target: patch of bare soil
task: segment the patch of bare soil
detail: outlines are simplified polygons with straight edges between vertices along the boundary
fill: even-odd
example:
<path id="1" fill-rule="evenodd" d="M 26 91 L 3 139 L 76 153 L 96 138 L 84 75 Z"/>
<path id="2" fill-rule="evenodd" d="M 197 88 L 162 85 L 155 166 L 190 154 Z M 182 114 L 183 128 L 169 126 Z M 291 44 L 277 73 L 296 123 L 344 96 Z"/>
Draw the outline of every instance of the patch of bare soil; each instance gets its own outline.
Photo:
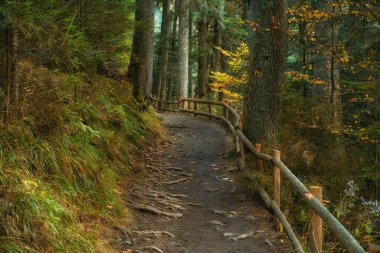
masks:
<path id="1" fill-rule="evenodd" d="M 146 159 L 147 169 L 147 175 L 143 182 L 138 182 L 129 191 L 127 202 L 135 221 L 130 231 L 121 231 L 125 234 L 120 241 L 124 252 L 205 252 L 209 253 L 238 252 L 255 252 L 259 253 L 272 252 L 291 252 L 285 235 L 281 235 L 275 230 L 272 216 L 252 194 L 240 187 L 236 179 L 237 171 L 234 156 L 230 155 L 233 149 L 233 140 L 221 125 L 202 118 L 179 114 L 160 114 L 169 131 L 169 138 L 161 147 L 151 147 Z"/>

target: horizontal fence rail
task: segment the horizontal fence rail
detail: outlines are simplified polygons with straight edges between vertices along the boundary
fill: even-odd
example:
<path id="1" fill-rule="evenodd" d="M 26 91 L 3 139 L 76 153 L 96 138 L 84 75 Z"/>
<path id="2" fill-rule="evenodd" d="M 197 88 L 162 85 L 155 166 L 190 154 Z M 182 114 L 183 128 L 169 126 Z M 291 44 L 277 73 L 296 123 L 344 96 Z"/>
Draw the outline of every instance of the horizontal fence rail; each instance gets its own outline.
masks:
<path id="1" fill-rule="evenodd" d="M 210 118 L 222 120 L 226 124 L 233 134 L 235 138 L 236 152 L 238 156 L 237 162 L 238 168 L 245 172 L 247 176 L 253 183 L 257 191 L 265 204 L 273 213 L 276 217 L 277 221 L 283 226 L 284 230 L 293 246 L 295 252 L 300 253 L 304 252 L 303 248 L 286 218 L 280 208 L 280 204 L 278 200 L 272 200 L 267 192 L 259 184 L 252 174 L 248 170 L 245 165 L 244 156 L 244 148 L 246 147 L 260 161 L 265 161 L 271 163 L 275 171 L 278 170 L 277 174 L 281 173 L 291 184 L 304 199 L 311 209 L 317 215 L 324 221 L 333 232 L 340 242 L 348 252 L 357 253 L 365 253 L 364 249 L 350 233 L 321 202 L 318 198 L 314 196 L 304 184 L 291 171 L 281 160 L 276 157 L 263 153 L 259 150 L 261 146 L 255 146 L 244 134 L 241 129 L 241 116 L 231 106 L 224 102 L 201 99 L 196 99 L 184 98 L 176 102 L 170 102 L 160 101 L 150 96 L 151 104 L 158 109 L 175 112 L 191 113 L 195 115 L 205 116 Z M 313 238 L 311 243 L 316 245 L 309 245 L 312 252 L 322 252 L 322 242 L 318 246 L 317 239 Z M 223 116 L 214 114 L 212 110 L 212 105 L 221 107 L 223 111 Z M 198 111 L 198 106 L 203 104 L 208 106 L 208 112 Z M 280 178 L 275 176 L 275 181 L 278 180 L 278 188 Z M 318 228 L 322 230 L 321 223 Z M 279 195 L 279 187 L 277 190 Z"/>

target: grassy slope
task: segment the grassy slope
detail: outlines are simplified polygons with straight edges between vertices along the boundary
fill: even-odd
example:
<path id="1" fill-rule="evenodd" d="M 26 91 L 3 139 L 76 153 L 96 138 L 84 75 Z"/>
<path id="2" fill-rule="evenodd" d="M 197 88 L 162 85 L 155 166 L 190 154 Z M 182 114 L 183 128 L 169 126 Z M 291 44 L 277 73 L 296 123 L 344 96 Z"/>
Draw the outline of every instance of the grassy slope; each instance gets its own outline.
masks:
<path id="1" fill-rule="evenodd" d="M 14 121 L 0 131 L 0 252 L 85 252 L 106 251 L 107 246 L 99 236 L 99 222 L 108 226 L 127 216 L 123 202 L 123 196 L 118 182 L 127 175 L 133 173 L 132 169 L 138 167 L 136 160 L 137 151 L 149 141 L 153 141 L 160 133 L 161 127 L 151 111 L 139 112 L 126 84 L 99 76 L 88 77 L 84 76 L 69 76 L 34 67 L 24 62 L 22 72 L 26 91 L 28 86 L 33 87 L 20 107 L 21 120 Z M 74 93 L 77 89 L 76 102 Z M 91 225 L 98 224 L 96 229 Z"/>

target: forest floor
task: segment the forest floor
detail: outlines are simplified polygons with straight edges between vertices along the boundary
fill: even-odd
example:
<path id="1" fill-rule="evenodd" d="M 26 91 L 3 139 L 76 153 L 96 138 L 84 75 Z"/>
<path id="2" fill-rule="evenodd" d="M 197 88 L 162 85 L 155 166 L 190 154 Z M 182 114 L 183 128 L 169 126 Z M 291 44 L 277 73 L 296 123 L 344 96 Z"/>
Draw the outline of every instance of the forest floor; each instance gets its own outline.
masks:
<path id="1" fill-rule="evenodd" d="M 128 191 L 127 203 L 132 210 L 133 221 L 132 230 L 125 233 L 123 252 L 206 252 L 211 253 L 236 252 L 255 252 L 259 253 L 272 252 L 291 252 L 286 236 L 277 232 L 274 228 L 271 214 L 262 205 L 259 199 L 243 187 L 239 186 L 237 169 L 235 165 L 233 146 L 233 140 L 224 128 L 219 124 L 203 118 L 186 115 L 162 113 L 158 115 L 163 120 L 168 132 L 168 138 L 158 147 L 151 146 L 145 156 L 145 162 L 147 166 L 147 176 L 139 181 L 134 183 Z"/>

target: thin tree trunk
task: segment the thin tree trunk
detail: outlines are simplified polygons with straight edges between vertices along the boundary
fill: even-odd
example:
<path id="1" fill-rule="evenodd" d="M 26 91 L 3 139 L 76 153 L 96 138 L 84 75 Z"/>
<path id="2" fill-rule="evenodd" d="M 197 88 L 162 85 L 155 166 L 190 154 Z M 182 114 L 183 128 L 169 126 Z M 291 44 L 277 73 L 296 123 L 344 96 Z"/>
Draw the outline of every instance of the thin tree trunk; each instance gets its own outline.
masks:
<path id="1" fill-rule="evenodd" d="M 216 18 L 214 22 L 214 27 L 213 46 L 213 54 L 211 66 L 211 71 L 216 72 L 221 72 L 222 64 L 222 55 L 219 49 L 220 48 L 222 47 L 222 28 L 220 24 L 218 19 Z M 219 97 L 220 97 L 222 92 L 216 92 L 215 94 Z"/>
<path id="2" fill-rule="evenodd" d="M 10 49 L 9 40 L 9 33 L 7 28 L 0 28 L 0 61 L 1 59 L 0 66 L 0 103 L 4 103 L 4 110 L 2 113 L 2 118 L 4 123 L 6 123 L 8 114 L 8 88 L 10 68 L 9 61 L 9 47 Z"/>
<path id="3" fill-rule="evenodd" d="M 320 38 L 322 47 L 320 50 L 317 45 L 317 47 L 312 49 L 312 51 L 319 52 L 313 55 L 313 73 L 314 77 L 319 78 L 325 82 L 324 84 L 310 85 L 309 95 L 317 99 L 321 102 L 327 103 L 331 101 L 331 70 L 331 63 L 330 44 L 329 39 L 331 35 L 330 24 L 326 21 L 321 21 L 316 23 L 315 34 L 316 32 L 316 37 Z M 327 12 L 331 11 L 330 7 L 326 1 L 322 0 L 316 0 L 315 3 L 315 9 L 318 11 L 322 11 Z"/>
<path id="4" fill-rule="evenodd" d="M 248 30 L 248 40 L 247 38 L 248 44 L 248 48 L 249 52 L 253 52 L 253 48 L 254 42 L 253 44 L 254 34 L 254 28 L 256 27 L 254 23 L 254 6 L 255 2 L 250 0 L 245 0 L 246 8 L 247 9 L 246 13 L 248 22 L 247 26 Z"/>
<path id="5" fill-rule="evenodd" d="M 251 5 L 254 1 L 253 12 L 254 21 L 260 25 L 253 33 L 254 39 L 253 51 L 250 52 L 249 82 L 245 93 L 244 102 L 244 130 L 248 138 L 254 143 L 260 143 L 273 148 L 277 141 L 278 121 L 278 117 L 281 106 L 281 91 L 282 85 L 285 55 L 286 37 L 286 8 L 287 10 L 286 0 L 275 0 L 261 1 L 249 0 L 247 7 L 250 11 Z"/>
<path id="6" fill-rule="evenodd" d="M 7 43 L 6 45 L 7 32 L 5 28 L 1 28 L 0 26 L 0 94 L 4 94 L 7 85 L 6 84 L 6 72 L 5 74 L 6 68 L 6 53 Z M 0 104 L 2 102 L 1 100 Z"/>
<path id="7" fill-rule="evenodd" d="M 220 72 L 221 70 L 221 63 L 222 65 L 221 58 L 222 56 L 220 50 L 216 49 L 219 48 L 221 48 L 222 44 L 222 28 L 217 19 L 216 18 L 214 25 L 214 29 L 213 46 L 213 50 L 212 67 L 212 71 L 216 72 Z"/>
<path id="8" fill-rule="evenodd" d="M 175 0 L 174 5 L 175 5 L 172 34 L 171 41 L 171 45 L 170 54 L 176 58 L 177 58 L 176 50 L 177 32 L 177 27 L 178 17 L 179 9 L 178 11 L 179 5 L 178 0 Z M 174 67 L 174 63 L 169 66 L 171 74 L 169 75 L 168 86 L 168 90 L 167 94 L 166 101 L 170 101 L 173 93 L 173 89 L 174 85 L 173 84 L 175 79 L 175 75 L 173 74 L 175 69 Z"/>
<path id="9" fill-rule="evenodd" d="M 8 121 L 10 116 L 11 96 L 11 43 L 10 28 L 6 29 L 6 102 L 5 107 L 6 105 L 5 112 L 5 117 L 4 121 L 6 122 Z"/>
<path id="10" fill-rule="evenodd" d="M 18 49 L 18 32 L 13 28 L 12 27 L 11 34 L 11 63 L 12 83 L 11 87 L 12 86 L 14 90 L 14 104 L 17 106 L 19 102 L 20 98 L 20 89 L 18 77 L 18 63 L 17 59 Z"/>
<path id="11" fill-rule="evenodd" d="M 318 0 L 315 8 L 320 11 L 331 12 L 331 19 L 317 23 L 316 30 L 317 35 L 322 41 L 323 50 L 321 50 L 320 54 L 314 56 L 314 62 L 313 66 L 314 76 L 322 80 L 326 83 L 322 85 L 315 85 L 313 88 L 314 93 L 313 94 L 317 99 L 325 103 L 330 103 L 332 112 L 329 119 L 330 123 L 330 126 L 325 126 L 331 128 L 334 132 L 336 131 L 337 135 L 335 141 L 335 148 L 336 154 L 341 156 L 343 158 L 345 151 L 345 147 L 343 137 L 340 133 L 343 128 L 342 104 L 341 97 L 340 71 L 336 57 L 336 47 L 335 42 L 339 29 L 339 25 L 334 18 L 335 7 L 321 0 Z"/>
<path id="12" fill-rule="evenodd" d="M 343 138 L 342 133 L 343 127 L 342 103 L 341 98 L 340 72 L 340 71 L 337 65 L 335 57 L 335 42 L 336 30 L 338 27 L 336 23 L 333 15 L 331 18 L 331 49 L 332 47 L 331 56 L 331 64 L 330 68 L 331 82 L 331 93 L 330 98 L 332 106 L 332 125 L 333 129 L 337 131 L 338 133 L 336 140 L 336 152 L 343 157 L 345 153 L 345 147 Z M 332 6 L 332 12 L 334 13 L 336 7 Z"/>
<path id="13" fill-rule="evenodd" d="M 299 43 L 301 50 L 302 73 L 305 74 L 307 74 L 306 63 L 307 52 L 306 33 L 306 27 L 307 23 L 304 21 L 300 21 L 299 24 Z M 302 93 L 304 98 L 306 98 L 308 94 L 307 93 L 307 89 L 308 89 L 306 80 L 302 80 L 301 82 L 302 88 Z M 303 0 L 302 2 L 301 0 L 301 5 L 305 5 L 306 4 L 305 0 Z"/>
<path id="14" fill-rule="evenodd" d="M 207 95 L 208 83 L 208 24 L 207 17 L 205 13 L 202 13 L 198 22 L 198 48 L 199 52 L 198 61 L 198 92 L 197 96 L 201 98 L 205 97 Z"/>
<path id="15" fill-rule="evenodd" d="M 193 91 L 194 93 L 194 88 L 193 86 L 194 84 L 192 76 L 192 56 L 191 58 L 192 51 L 193 45 L 192 47 L 193 31 L 193 17 L 191 13 L 190 12 L 189 19 L 189 96 L 190 98 L 194 97 Z"/>
<path id="16" fill-rule="evenodd" d="M 169 0 L 164 0 L 163 5 L 162 17 L 161 32 L 161 39 L 160 43 L 161 47 L 161 62 L 160 66 L 158 82 L 159 94 L 160 101 L 164 101 L 166 97 L 167 81 L 168 61 L 169 39 L 170 14 L 170 9 L 171 1 Z"/>
<path id="17" fill-rule="evenodd" d="M 221 46 L 223 50 L 227 51 L 229 49 L 228 40 L 228 35 L 227 35 L 224 33 L 222 33 L 222 46 Z M 223 56 L 223 53 L 221 56 L 221 72 L 225 72 L 227 71 L 229 67 L 226 57 Z M 219 92 L 218 96 L 218 100 L 223 102 L 224 96 L 223 92 Z"/>
<path id="18" fill-rule="evenodd" d="M 149 96 L 151 92 L 153 79 L 153 41 L 154 23 L 153 0 L 136 0 L 135 23 L 133 41 L 130 66 L 129 64 L 127 77 L 133 84 L 133 94 L 137 101 L 142 102 L 143 100 L 143 96 Z"/>
<path id="19" fill-rule="evenodd" d="M 189 47 L 189 32 L 188 28 L 189 22 L 189 0 L 179 0 L 179 9 L 180 13 L 179 18 L 179 29 L 178 36 L 179 34 L 178 66 L 178 87 L 177 94 L 178 99 L 185 98 L 188 96 L 188 69 Z"/>

